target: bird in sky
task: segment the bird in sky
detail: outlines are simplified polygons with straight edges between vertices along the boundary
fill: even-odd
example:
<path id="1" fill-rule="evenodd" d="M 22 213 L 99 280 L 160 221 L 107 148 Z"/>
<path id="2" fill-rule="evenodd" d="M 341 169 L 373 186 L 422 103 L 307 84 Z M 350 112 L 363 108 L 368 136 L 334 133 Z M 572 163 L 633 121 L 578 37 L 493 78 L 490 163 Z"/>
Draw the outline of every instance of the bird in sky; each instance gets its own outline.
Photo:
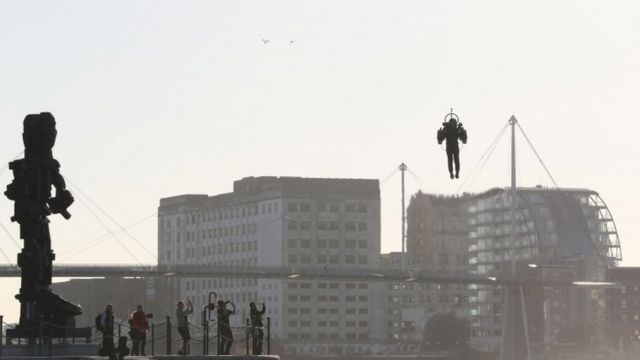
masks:
<path id="1" fill-rule="evenodd" d="M 269 40 L 267 39 L 262 39 L 263 44 L 265 45 L 269 43 Z"/>

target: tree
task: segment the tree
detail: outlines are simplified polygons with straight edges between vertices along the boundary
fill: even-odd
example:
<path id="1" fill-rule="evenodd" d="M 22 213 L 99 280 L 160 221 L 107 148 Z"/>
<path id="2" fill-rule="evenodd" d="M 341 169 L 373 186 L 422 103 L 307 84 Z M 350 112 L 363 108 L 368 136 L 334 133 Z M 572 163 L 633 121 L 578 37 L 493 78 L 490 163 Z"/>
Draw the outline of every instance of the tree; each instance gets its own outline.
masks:
<path id="1" fill-rule="evenodd" d="M 468 323 L 465 319 L 461 319 L 450 313 L 446 314 L 436 314 L 432 316 L 426 324 L 424 334 L 425 348 L 431 350 L 450 350 L 468 348 L 470 336 L 470 331 Z"/>

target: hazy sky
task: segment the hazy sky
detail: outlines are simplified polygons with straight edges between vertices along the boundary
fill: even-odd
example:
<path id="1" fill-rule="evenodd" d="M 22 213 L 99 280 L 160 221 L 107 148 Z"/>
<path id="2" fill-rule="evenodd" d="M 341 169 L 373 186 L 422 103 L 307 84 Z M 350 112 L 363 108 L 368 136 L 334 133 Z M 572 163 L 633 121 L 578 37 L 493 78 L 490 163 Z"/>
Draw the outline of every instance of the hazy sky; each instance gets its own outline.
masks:
<path id="1" fill-rule="evenodd" d="M 619 228 L 625 265 L 640 265 L 638 193 L 640 143 L 638 139 L 640 65 L 640 3 L 636 1 L 343 1 L 0 1 L 0 162 L 7 163 L 21 151 L 22 120 L 26 114 L 50 110 L 58 120 L 58 144 L 54 150 L 65 176 L 123 226 L 156 213 L 159 198 L 184 193 L 214 194 L 232 191 L 232 181 L 247 176 L 274 175 L 384 179 L 404 160 L 419 180 L 407 175 L 407 191 L 454 193 L 512 113 L 516 115 L 561 187 L 587 187 L 598 191 L 610 206 Z M 73 206 L 71 222 L 55 217 L 52 222 L 53 245 L 60 262 L 137 262 L 112 237 L 79 254 L 69 251 L 109 233 L 78 200 Z M 449 181 L 444 153 L 435 142 L 435 132 L 451 106 L 469 130 L 469 143 L 462 151 L 462 180 Z M 384 252 L 400 249 L 400 179 L 397 174 L 382 186 L 382 247 Z M 468 181 L 462 191 L 479 191 L 508 184 L 508 145 L 506 136 L 475 181 Z M 523 140 L 519 137 L 519 183 L 524 186 L 551 183 Z M 17 281 L 1 279 L 0 313 L 15 321 Z M 156 222 L 154 216 L 130 229 L 131 234 L 155 254 Z M 13 203 L 1 197 L 0 221 L 18 241 L 18 225 L 9 222 Z M 156 261 L 131 239 L 121 234 L 118 238 L 144 263 Z M 14 261 L 18 248 L 0 228 L 0 247 Z M 91 209 L 115 232 L 118 228 L 96 209 Z M 10 172 L 0 172 L 0 185 L 11 182 Z"/>

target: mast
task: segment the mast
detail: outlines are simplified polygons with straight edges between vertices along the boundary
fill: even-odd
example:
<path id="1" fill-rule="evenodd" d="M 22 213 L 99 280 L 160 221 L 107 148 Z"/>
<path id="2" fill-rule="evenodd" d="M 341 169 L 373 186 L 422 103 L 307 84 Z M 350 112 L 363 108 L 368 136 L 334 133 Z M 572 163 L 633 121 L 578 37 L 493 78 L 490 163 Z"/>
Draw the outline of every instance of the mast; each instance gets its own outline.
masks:
<path id="1" fill-rule="evenodd" d="M 405 199 L 405 172 L 408 168 L 404 162 L 399 165 L 398 169 L 401 171 L 401 190 L 402 194 L 401 201 L 402 216 L 401 233 L 402 250 L 401 251 L 401 266 L 403 270 L 406 268 L 406 222 Z"/>

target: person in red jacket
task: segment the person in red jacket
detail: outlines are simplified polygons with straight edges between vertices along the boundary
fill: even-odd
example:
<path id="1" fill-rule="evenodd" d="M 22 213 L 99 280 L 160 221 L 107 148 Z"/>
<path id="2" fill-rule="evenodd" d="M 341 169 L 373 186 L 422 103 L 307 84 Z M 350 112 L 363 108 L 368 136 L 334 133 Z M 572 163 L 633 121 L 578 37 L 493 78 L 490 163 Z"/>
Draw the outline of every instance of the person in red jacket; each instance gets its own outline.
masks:
<path id="1" fill-rule="evenodd" d="M 149 328 L 149 324 L 147 319 L 153 315 L 151 314 L 145 314 L 142 305 L 138 305 L 136 311 L 132 312 L 129 320 L 131 327 L 131 333 L 130 333 L 133 345 L 132 346 L 132 355 L 136 356 L 137 355 L 145 356 L 146 333 Z"/>

